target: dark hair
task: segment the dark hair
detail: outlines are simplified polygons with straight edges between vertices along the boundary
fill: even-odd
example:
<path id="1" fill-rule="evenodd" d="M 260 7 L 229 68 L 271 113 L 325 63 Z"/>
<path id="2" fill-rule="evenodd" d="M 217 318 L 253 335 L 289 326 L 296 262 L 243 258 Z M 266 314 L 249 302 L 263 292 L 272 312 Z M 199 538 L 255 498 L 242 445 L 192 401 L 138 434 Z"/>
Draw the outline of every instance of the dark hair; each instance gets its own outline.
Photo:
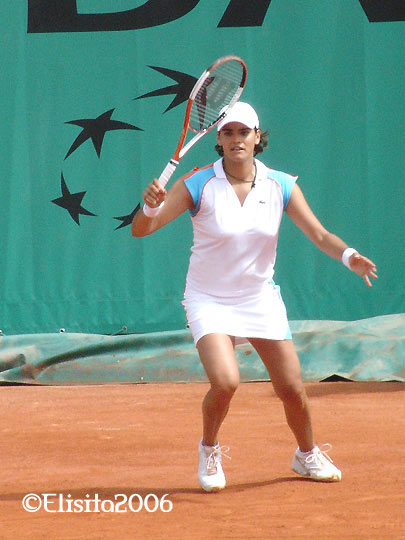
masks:
<path id="1" fill-rule="evenodd" d="M 254 152 L 254 156 L 263 152 L 264 149 L 268 147 L 268 139 L 269 131 L 266 131 L 262 132 L 261 130 L 260 135 L 260 139 L 259 143 L 255 145 Z M 223 147 L 218 144 L 215 145 L 215 149 L 221 158 L 224 156 Z M 257 128 L 255 128 L 256 133 L 257 132 Z"/>

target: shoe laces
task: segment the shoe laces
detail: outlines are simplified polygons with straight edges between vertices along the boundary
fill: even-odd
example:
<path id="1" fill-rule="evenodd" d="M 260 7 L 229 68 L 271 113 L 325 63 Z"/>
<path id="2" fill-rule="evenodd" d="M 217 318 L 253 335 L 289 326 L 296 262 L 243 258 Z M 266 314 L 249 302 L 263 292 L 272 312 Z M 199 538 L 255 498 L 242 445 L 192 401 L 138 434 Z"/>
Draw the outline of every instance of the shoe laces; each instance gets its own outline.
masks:
<path id="1" fill-rule="evenodd" d="M 227 446 L 217 446 L 212 448 L 214 449 L 207 455 L 206 462 L 207 471 L 208 475 L 216 474 L 217 470 L 217 466 L 219 462 L 220 463 L 222 455 L 230 460 L 231 458 L 227 453 L 231 449 Z"/>
<path id="2" fill-rule="evenodd" d="M 318 466 L 327 464 L 326 460 L 333 464 L 332 458 L 328 455 L 328 451 L 331 451 L 332 445 L 328 443 L 324 443 L 321 447 L 317 447 L 310 455 L 305 458 L 305 462 L 310 465 L 311 464 Z"/>

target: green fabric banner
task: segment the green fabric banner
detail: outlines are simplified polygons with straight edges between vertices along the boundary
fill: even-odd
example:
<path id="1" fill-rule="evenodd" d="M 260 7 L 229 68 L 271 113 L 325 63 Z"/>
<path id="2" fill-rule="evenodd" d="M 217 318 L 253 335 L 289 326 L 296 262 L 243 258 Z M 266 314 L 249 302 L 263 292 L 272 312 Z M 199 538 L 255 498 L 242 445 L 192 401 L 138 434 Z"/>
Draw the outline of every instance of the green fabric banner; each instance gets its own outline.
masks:
<path id="1" fill-rule="evenodd" d="M 206 377 L 191 336 L 188 330 L 128 336 L 110 336 L 79 334 L 38 334 L 0 338 L 0 383 L 57 385 L 82 384 L 179 382 L 207 382 Z M 303 379 L 308 382 L 332 379 L 343 379 L 361 381 L 405 381 L 405 315 L 389 315 L 349 323 L 337 321 L 295 321 L 291 323 L 294 342 L 301 361 Z M 247 344 L 236 347 L 236 354 L 242 381 L 268 380 L 268 375 L 260 359 L 252 347 Z"/>
<path id="2" fill-rule="evenodd" d="M 0 53 L 2 66 L 0 172 L 0 329 L 7 335 L 58 332 L 62 326 L 70 333 L 111 334 L 126 326 L 130 334 L 182 330 L 186 323 L 181 301 L 192 237 L 189 217 L 185 215 L 148 239 L 133 239 L 130 233 L 130 220 L 141 202 L 144 185 L 163 170 L 177 143 L 190 86 L 210 62 L 226 54 L 237 54 L 246 61 L 249 73 L 243 98 L 257 108 L 264 129 L 270 129 L 270 149 L 262 159 L 271 167 L 299 176 L 299 184 L 313 209 L 325 226 L 376 262 L 381 278 L 369 291 L 359 278 L 321 253 L 285 218 L 282 224 L 275 279 L 280 285 L 291 320 L 324 319 L 352 320 L 404 312 L 404 262 L 405 92 L 405 13 L 403 1 L 353 0 L 258 0 L 253 2 L 205 0 L 97 0 L 24 0 L 2 4 Z M 179 174 L 217 159 L 211 133 L 180 163 Z"/>

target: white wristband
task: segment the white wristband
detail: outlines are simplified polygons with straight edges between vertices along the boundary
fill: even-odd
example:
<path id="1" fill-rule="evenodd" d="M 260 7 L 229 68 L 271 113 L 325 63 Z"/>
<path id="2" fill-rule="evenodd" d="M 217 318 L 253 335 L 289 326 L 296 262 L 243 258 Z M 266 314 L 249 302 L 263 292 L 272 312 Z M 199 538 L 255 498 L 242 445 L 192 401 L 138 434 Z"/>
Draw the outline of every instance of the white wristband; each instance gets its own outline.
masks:
<path id="1" fill-rule="evenodd" d="M 147 217 L 151 218 L 157 215 L 160 211 L 164 204 L 164 200 L 158 207 L 154 208 L 147 206 L 149 205 L 144 204 L 143 208 L 143 212 Z"/>
<path id="2" fill-rule="evenodd" d="M 342 255 L 342 261 L 345 266 L 350 269 L 351 269 L 349 260 L 352 255 L 358 252 L 354 249 L 349 247 L 345 249 Z"/>

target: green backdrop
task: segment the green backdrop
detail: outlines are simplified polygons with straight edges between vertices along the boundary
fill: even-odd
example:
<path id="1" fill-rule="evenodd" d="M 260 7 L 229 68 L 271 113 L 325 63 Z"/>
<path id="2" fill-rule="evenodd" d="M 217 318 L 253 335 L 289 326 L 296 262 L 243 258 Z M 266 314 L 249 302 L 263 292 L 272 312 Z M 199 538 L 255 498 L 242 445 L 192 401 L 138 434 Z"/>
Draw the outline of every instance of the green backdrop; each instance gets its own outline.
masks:
<path id="1" fill-rule="evenodd" d="M 299 176 L 299 184 L 316 214 L 327 227 L 376 262 L 381 276 L 370 291 L 357 276 L 321 253 L 285 217 L 282 224 L 275 280 L 280 283 L 290 319 L 351 320 L 404 312 L 404 294 L 405 64 L 405 10 L 403 1 L 313 0 L 266 0 L 246 2 L 239 0 L 163 0 L 135 1 L 23 0 L 3 2 L 1 18 L 0 230 L 0 329 L 6 334 L 44 333 L 66 328 L 68 332 L 115 333 L 125 326 L 132 334 L 185 328 L 185 319 L 181 302 L 192 237 L 190 219 L 186 214 L 148 239 L 132 239 L 129 224 L 147 182 L 159 175 L 176 146 L 184 113 L 183 95 L 188 84 L 215 58 L 232 53 L 245 58 L 249 72 L 243 99 L 257 108 L 263 127 L 270 129 L 270 147 L 262 159 L 270 166 Z M 178 174 L 215 160 L 215 137 L 210 133 L 181 163 Z"/>

